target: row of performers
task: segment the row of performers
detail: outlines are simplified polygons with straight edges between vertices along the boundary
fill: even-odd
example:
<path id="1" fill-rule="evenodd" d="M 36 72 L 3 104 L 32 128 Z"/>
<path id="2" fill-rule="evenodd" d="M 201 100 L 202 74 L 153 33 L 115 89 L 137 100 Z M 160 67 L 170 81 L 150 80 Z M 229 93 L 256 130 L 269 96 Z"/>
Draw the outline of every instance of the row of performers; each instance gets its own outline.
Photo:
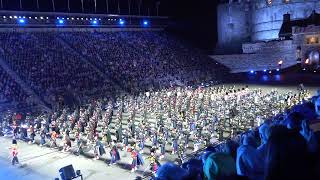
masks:
<path id="1" fill-rule="evenodd" d="M 130 146 L 125 149 L 131 154 L 131 172 L 133 172 L 144 165 L 144 160 L 141 154 L 138 149 L 134 144 L 132 147 Z M 150 164 L 148 169 L 154 173 L 155 173 L 160 165 L 158 158 L 156 154 L 156 148 L 152 148 L 150 151 L 150 155 L 145 159 L 149 160 Z M 111 165 L 115 164 L 121 159 L 118 147 L 117 146 L 116 141 L 113 141 L 111 149 L 109 153 L 111 158 L 111 161 L 109 165 Z M 96 159 L 107 153 L 105 152 L 104 145 L 99 141 L 98 140 L 95 149 L 95 155 Z"/>

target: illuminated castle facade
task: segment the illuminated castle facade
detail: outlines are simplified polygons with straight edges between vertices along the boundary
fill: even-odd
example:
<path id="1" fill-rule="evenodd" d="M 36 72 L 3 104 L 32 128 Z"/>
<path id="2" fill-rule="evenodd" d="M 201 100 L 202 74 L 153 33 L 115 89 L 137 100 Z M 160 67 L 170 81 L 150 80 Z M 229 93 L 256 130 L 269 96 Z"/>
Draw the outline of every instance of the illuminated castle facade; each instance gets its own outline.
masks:
<path id="1" fill-rule="evenodd" d="M 291 17 L 291 20 L 295 20 L 308 18 L 314 10 L 319 13 L 320 11 L 320 0 L 223 0 L 217 9 L 218 15 L 218 43 L 217 48 L 218 52 L 223 54 L 230 53 L 241 52 L 242 46 L 243 43 L 274 40 L 280 38 L 278 36 L 283 20 L 283 15 L 288 13 Z"/>
<path id="2" fill-rule="evenodd" d="M 267 69 L 273 69 L 275 70 L 279 68 L 278 63 L 281 62 L 283 68 L 291 67 L 297 64 L 306 65 L 305 62 L 309 63 L 310 67 L 320 70 L 320 0 L 231 0 L 223 1 L 218 7 L 218 43 L 212 58 L 228 67 L 232 72 L 263 71 Z"/>

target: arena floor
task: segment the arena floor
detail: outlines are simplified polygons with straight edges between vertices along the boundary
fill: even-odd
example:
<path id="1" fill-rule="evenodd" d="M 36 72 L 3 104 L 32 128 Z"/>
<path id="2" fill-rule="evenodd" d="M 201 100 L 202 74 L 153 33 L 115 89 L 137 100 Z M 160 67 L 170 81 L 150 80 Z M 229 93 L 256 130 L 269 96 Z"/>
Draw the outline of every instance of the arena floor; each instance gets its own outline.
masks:
<path id="1" fill-rule="evenodd" d="M 0 137 L 0 146 L 1 144 L 0 153 L 0 177 L 5 177 L 5 179 L 16 180 L 44 180 L 58 178 L 59 176 L 59 169 L 67 165 L 72 164 L 75 170 L 81 170 L 85 180 L 96 180 L 108 178 L 109 179 L 125 180 L 134 179 L 139 175 L 141 176 L 148 167 L 148 162 L 136 172 L 132 173 L 130 171 L 130 156 L 128 152 L 120 151 L 122 159 L 117 165 L 108 166 L 103 160 L 94 160 L 90 157 L 80 156 L 76 156 L 70 153 L 63 153 L 55 149 L 51 149 L 44 147 L 42 148 L 37 145 L 29 145 L 24 142 L 18 142 L 19 156 L 20 165 L 12 167 L 10 158 L 9 149 L 11 145 L 11 138 Z M 297 91 L 297 88 L 300 82 L 297 81 L 289 84 L 280 82 L 271 84 L 265 83 L 260 83 L 260 81 L 254 81 L 249 79 L 248 81 L 238 81 L 237 87 L 243 87 L 249 83 L 249 88 L 260 88 L 265 92 L 275 88 L 282 92 L 293 91 Z M 309 85 L 306 82 L 305 88 L 310 90 L 312 94 L 316 93 L 316 90 L 320 89 L 320 83 L 316 83 Z M 170 161 L 174 160 L 174 157 L 169 155 L 162 163 L 165 161 Z M 230 83 L 226 83 L 225 86 L 230 86 L 235 84 Z"/>

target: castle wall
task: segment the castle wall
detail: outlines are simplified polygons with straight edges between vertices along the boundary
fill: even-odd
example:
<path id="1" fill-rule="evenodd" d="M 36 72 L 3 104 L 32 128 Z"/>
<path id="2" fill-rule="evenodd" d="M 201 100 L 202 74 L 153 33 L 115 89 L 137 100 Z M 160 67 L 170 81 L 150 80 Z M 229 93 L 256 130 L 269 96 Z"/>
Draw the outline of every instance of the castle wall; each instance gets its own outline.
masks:
<path id="1" fill-rule="evenodd" d="M 254 3 L 252 13 L 252 28 L 251 41 L 259 41 L 277 39 L 279 31 L 281 27 L 283 18 L 283 14 L 290 13 L 291 15 L 291 19 L 300 19 L 309 17 L 313 10 L 317 10 L 320 9 L 320 4 L 318 0 L 292 0 L 288 3 L 285 3 L 281 0 L 273 0 L 272 5 L 267 5 L 266 1 L 263 0 L 257 3 Z"/>
<path id="2" fill-rule="evenodd" d="M 240 50 L 241 52 L 241 46 L 243 42 L 246 42 L 250 40 L 250 34 L 248 22 L 248 15 L 245 8 L 244 8 L 243 4 L 237 3 L 236 3 L 229 4 L 222 4 L 218 6 L 218 17 L 217 21 L 218 25 L 218 47 L 227 51 L 235 51 Z"/>
<path id="3" fill-rule="evenodd" d="M 241 43 L 248 42 L 267 41 L 277 39 L 282 24 L 283 14 L 290 13 L 292 20 L 297 19 L 301 19 L 309 17 L 313 10 L 315 10 L 320 13 L 320 0 L 289 0 L 289 3 L 286 3 L 282 0 L 272 0 L 272 4 L 268 5 L 265 0 L 248 1 L 244 1 L 221 4 L 217 8 L 218 17 L 217 21 L 218 29 L 218 49 L 226 49 L 240 50 L 241 53 Z"/>

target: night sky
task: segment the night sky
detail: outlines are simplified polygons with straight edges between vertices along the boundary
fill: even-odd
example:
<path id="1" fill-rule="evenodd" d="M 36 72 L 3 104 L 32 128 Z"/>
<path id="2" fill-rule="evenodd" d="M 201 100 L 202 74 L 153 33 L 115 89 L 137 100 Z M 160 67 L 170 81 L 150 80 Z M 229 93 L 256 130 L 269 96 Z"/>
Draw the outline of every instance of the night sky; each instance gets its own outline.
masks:
<path id="1" fill-rule="evenodd" d="M 207 50 L 212 50 L 215 46 L 217 38 L 216 21 L 216 10 L 217 0 L 119 0 L 120 10 L 120 14 L 129 14 L 128 2 L 130 1 L 131 7 L 131 14 L 139 15 L 139 2 L 141 1 L 140 15 L 156 15 L 156 5 L 158 1 L 160 1 L 159 10 L 159 14 L 165 16 L 170 16 L 174 23 L 168 29 L 168 30 L 188 40 L 200 48 Z M 22 0 L 22 10 L 29 11 L 52 11 L 52 0 L 38 0 L 40 8 L 39 10 L 37 8 L 37 0 Z M 8 10 L 20 10 L 20 0 L 2 0 L 3 4 L 3 9 Z M 68 12 L 68 0 L 54 0 L 56 9 L 59 12 Z M 81 12 L 81 0 L 70 0 L 70 12 Z M 118 0 L 108 0 L 109 9 L 109 14 L 118 14 Z M 107 0 L 97 0 L 97 13 L 103 14 L 107 14 L 106 2 Z M 94 0 L 84 0 L 84 5 L 85 13 L 95 13 L 94 8 Z"/>

